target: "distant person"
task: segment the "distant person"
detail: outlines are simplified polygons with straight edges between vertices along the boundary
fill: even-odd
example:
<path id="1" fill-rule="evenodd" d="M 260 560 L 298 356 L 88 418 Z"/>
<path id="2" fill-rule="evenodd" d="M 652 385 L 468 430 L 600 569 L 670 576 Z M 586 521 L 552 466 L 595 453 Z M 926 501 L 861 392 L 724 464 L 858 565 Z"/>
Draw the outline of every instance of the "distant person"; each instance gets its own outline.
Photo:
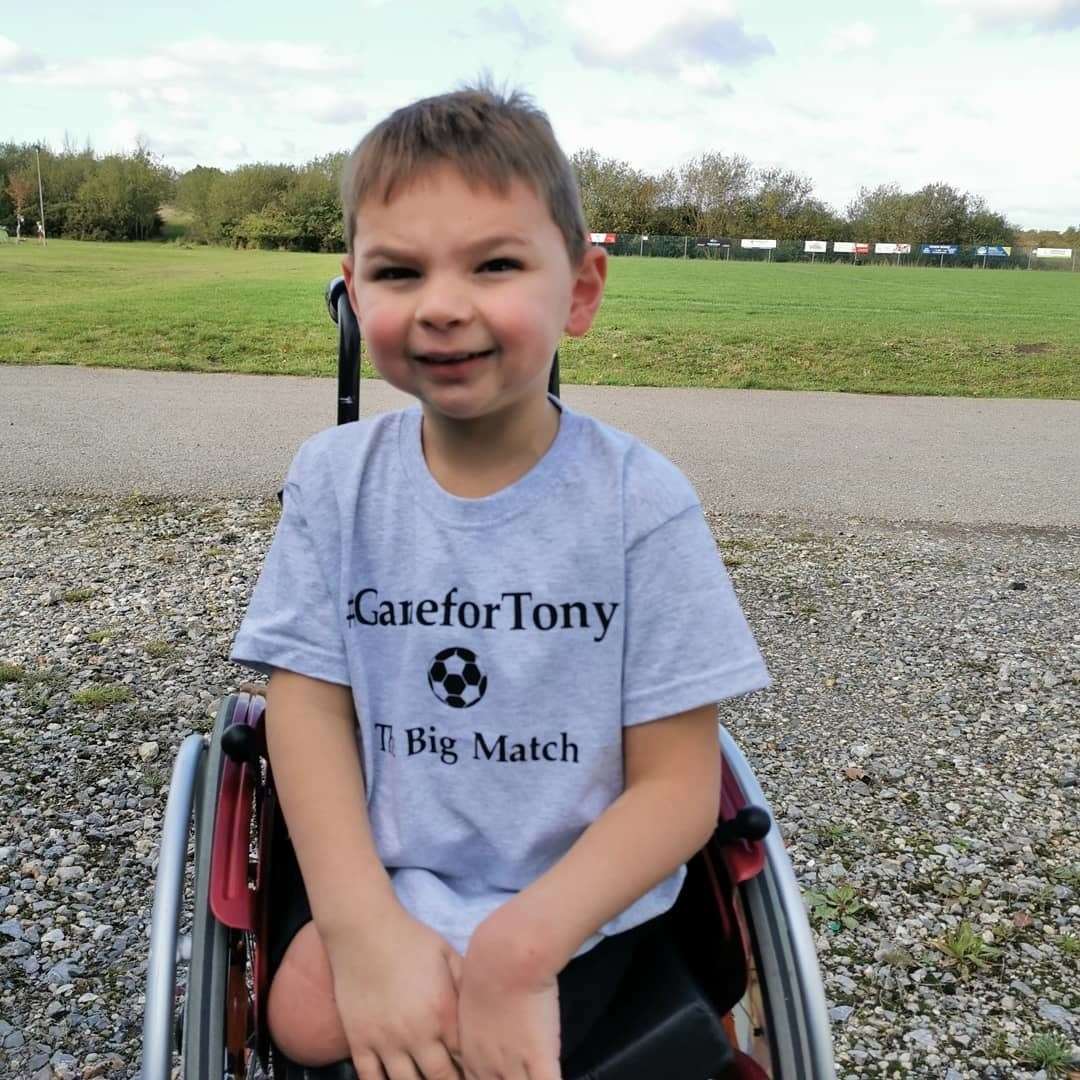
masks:
<path id="1" fill-rule="evenodd" d="M 592 325 L 604 292 L 608 254 L 590 245 L 574 174 L 545 117 L 525 96 L 479 88 L 422 100 L 394 112 L 362 139 L 344 169 L 345 282 L 375 367 L 388 383 L 419 398 L 419 405 L 320 432 L 302 445 L 286 477 L 282 516 L 232 651 L 232 660 L 269 674 L 266 741 L 309 904 L 290 918 L 268 1001 L 269 1030 L 280 1049 L 302 1065 L 351 1058 L 361 1080 L 503 1075 L 551 1080 L 609 1006 L 638 941 L 656 930 L 682 888 L 688 862 L 716 828 L 721 766 L 716 702 L 766 686 L 769 678 L 693 489 L 675 465 L 633 437 L 572 409 L 547 393 L 553 356 L 563 334 L 582 337 Z"/>
<path id="2" fill-rule="evenodd" d="M 43 222 L 39 220 L 36 225 L 38 238 L 43 245 L 46 243 L 46 239 L 45 230 Z"/>

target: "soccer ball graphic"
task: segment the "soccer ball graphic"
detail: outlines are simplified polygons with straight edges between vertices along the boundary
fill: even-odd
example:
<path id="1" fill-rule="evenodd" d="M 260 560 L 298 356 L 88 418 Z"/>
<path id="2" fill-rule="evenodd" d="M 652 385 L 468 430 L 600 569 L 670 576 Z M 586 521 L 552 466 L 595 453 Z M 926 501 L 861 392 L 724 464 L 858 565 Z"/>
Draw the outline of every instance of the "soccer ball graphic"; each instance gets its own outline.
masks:
<path id="1" fill-rule="evenodd" d="M 470 707 L 482 699 L 487 689 L 487 677 L 478 666 L 476 654 L 464 647 L 450 647 L 439 652 L 429 667 L 428 676 L 429 685 L 438 699 L 453 708 L 461 709 Z"/>

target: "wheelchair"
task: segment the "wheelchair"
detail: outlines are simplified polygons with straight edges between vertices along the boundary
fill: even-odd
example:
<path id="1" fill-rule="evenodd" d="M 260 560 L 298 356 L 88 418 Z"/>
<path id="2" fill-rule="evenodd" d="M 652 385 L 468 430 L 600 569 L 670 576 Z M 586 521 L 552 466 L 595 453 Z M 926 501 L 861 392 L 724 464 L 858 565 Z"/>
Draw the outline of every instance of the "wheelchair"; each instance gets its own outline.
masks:
<path id="1" fill-rule="evenodd" d="M 658 931 L 638 946 L 611 1005 L 563 1067 L 564 1080 L 836 1080 L 825 997 L 807 916 L 791 863 L 761 789 L 742 753 L 722 725 L 723 782 L 716 828 L 708 844 L 687 863 L 687 878 L 674 907 L 657 922 Z M 266 746 L 264 698 L 242 692 L 230 694 L 221 702 L 211 734 L 188 735 L 178 751 L 170 784 L 160 845 L 152 918 L 143 1028 L 142 1080 L 241 1080 L 249 1076 L 284 1080 L 356 1080 L 349 1060 L 316 1068 L 289 1061 L 271 1041 L 265 1015 L 276 939 L 289 898 L 302 884 L 276 795 Z M 340 277 L 327 287 L 326 301 L 339 332 L 338 424 L 358 419 L 360 332 Z M 191 911 L 181 922 L 185 880 L 191 878 Z M 560 392 L 557 353 L 550 378 L 551 393 Z M 177 986 L 177 966 L 187 968 L 183 988 Z"/>

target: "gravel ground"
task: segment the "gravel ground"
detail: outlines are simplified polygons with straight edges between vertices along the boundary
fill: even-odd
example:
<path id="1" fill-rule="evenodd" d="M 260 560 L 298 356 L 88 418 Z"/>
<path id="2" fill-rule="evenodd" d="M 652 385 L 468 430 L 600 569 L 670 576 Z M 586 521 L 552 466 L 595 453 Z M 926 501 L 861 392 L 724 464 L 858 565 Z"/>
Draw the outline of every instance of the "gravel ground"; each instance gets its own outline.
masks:
<path id="1" fill-rule="evenodd" d="M 944 529 L 710 514 L 742 602 L 776 679 L 772 689 L 724 707 L 722 717 L 751 761 L 780 823 L 808 903 L 826 986 L 840 1077 L 1018 1078 L 1066 1075 L 1080 1063 L 1080 856 L 1077 704 L 1080 697 L 1080 548 L 1076 531 Z M 172 759 L 186 734 L 209 729 L 215 702 L 243 677 L 225 658 L 277 518 L 274 502 L 64 499 L 41 503 L 0 495 L 0 1077 L 41 1079 L 136 1076 L 155 853 Z"/>

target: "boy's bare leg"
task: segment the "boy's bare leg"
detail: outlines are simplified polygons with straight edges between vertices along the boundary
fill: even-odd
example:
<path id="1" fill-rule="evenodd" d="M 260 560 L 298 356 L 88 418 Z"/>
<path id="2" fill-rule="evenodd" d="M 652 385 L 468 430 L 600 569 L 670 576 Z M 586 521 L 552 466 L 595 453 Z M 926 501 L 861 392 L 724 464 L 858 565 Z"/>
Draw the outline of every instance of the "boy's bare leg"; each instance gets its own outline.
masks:
<path id="1" fill-rule="evenodd" d="M 297 933 L 289 945 L 271 984 L 266 1017 L 270 1033 L 277 1047 L 296 1064 L 310 1066 L 326 1065 L 350 1058 L 349 1046 L 340 1018 L 333 991 L 333 977 L 327 953 L 313 921 L 308 921 Z"/>

